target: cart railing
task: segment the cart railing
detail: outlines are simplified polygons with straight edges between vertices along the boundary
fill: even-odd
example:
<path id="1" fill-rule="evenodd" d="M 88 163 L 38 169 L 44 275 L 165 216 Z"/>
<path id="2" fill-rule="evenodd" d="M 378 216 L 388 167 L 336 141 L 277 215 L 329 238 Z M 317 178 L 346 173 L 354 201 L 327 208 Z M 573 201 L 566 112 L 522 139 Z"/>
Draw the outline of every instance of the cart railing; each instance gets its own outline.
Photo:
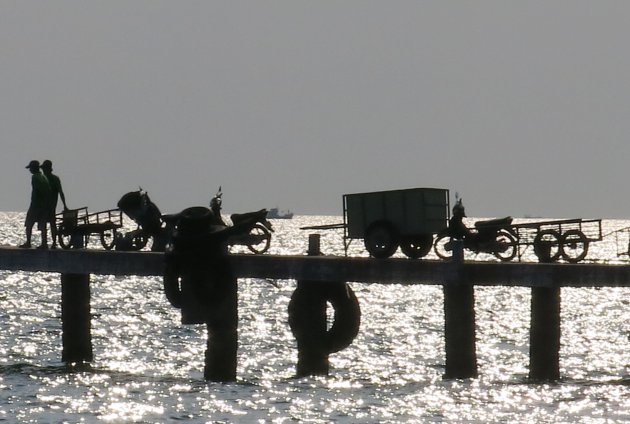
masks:
<path id="1" fill-rule="evenodd" d="M 532 245 L 541 232 L 555 232 L 560 236 L 570 231 L 578 231 L 582 233 L 589 242 L 598 241 L 602 241 L 602 226 L 601 219 L 570 219 L 566 220 L 556 220 L 514 224 L 512 227 L 517 234 L 518 241 L 520 245 Z"/>
<path id="2" fill-rule="evenodd" d="M 86 224 L 110 224 L 118 228 L 122 227 L 122 211 L 119 209 L 112 209 L 89 214 L 86 217 Z"/>
<path id="3" fill-rule="evenodd" d="M 541 260 L 548 260 L 553 262 L 561 258 L 569 262 L 575 263 L 584 259 L 588 253 L 590 243 L 603 240 L 601 219 L 567 219 L 563 220 L 542 221 L 514 224 L 512 228 L 517 237 L 519 261 L 531 245 L 535 254 Z"/>
<path id="4" fill-rule="evenodd" d="M 65 209 L 60 213 L 56 215 L 56 226 L 68 230 L 78 227 L 78 226 L 87 224 L 88 220 L 88 214 L 87 207 L 82 207 L 75 209 Z"/>

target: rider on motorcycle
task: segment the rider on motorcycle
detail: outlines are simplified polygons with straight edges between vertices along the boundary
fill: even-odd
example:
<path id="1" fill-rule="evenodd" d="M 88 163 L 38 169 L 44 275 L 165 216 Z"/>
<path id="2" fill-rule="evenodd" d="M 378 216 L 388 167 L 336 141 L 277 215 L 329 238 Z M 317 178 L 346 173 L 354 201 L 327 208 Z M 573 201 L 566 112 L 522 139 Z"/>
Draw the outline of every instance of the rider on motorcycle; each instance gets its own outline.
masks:
<path id="1" fill-rule="evenodd" d="M 465 208 L 463 205 L 461 197 L 457 201 L 452 210 L 452 216 L 449 222 L 449 229 L 452 237 L 456 239 L 462 240 L 467 237 L 471 235 L 471 231 L 467 228 L 463 221 L 466 216 L 465 212 Z"/>

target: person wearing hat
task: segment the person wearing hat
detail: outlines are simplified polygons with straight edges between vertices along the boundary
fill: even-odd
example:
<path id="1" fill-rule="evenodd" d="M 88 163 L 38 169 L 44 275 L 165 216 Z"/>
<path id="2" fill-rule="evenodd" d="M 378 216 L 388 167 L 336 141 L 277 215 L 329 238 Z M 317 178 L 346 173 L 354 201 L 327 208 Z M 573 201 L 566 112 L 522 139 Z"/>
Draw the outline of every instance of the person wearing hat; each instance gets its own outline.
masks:
<path id="1" fill-rule="evenodd" d="M 49 212 L 47 217 L 47 221 L 50 225 L 52 242 L 51 244 L 51 248 L 56 248 L 57 237 L 56 216 L 56 211 L 58 199 L 60 197 L 64 206 L 64 210 L 68 209 L 61 183 L 60 178 L 52 173 L 52 162 L 49 160 L 44 160 L 41 166 L 44 175 L 48 181 L 51 191 L 51 199 Z"/>
<path id="2" fill-rule="evenodd" d="M 456 203 L 452 210 L 452 216 L 449 222 L 449 230 L 452 237 L 456 239 L 462 240 L 471 234 L 471 232 L 466 226 L 462 219 L 466 217 L 465 208 L 460 197 L 456 202 Z"/>
<path id="3" fill-rule="evenodd" d="M 31 182 L 32 189 L 31 196 L 31 200 L 25 221 L 26 233 L 26 242 L 19 247 L 26 248 L 31 247 L 32 229 L 36 222 L 38 224 L 38 228 L 41 232 L 41 243 L 39 248 L 47 248 L 47 241 L 46 222 L 50 207 L 51 189 L 47 179 L 40 171 L 40 165 L 38 161 L 32 160 L 26 167 L 32 173 Z"/>

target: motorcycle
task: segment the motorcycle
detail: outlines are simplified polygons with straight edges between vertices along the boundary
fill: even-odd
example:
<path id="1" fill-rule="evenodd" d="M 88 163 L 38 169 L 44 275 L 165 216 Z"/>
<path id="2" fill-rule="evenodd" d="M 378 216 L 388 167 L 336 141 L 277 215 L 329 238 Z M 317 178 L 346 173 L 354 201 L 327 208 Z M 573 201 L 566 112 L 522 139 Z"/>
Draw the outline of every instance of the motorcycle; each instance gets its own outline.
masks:
<path id="1" fill-rule="evenodd" d="M 453 209 L 453 217 L 447 228 L 438 233 L 434 243 L 434 250 L 438 257 L 442 259 L 448 259 L 452 258 L 453 252 L 453 240 L 463 240 L 463 247 L 477 254 L 482 253 L 487 253 L 493 255 L 502 261 L 510 261 L 516 256 L 518 247 L 517 236 L 511 226 L 512 221 L 512 217 L 508 217 L 476 222 L 473 231 L 467 230 L 461 221 L 461 217 L 465 217 L 463 206 L 460 200 Z"/>
<path id="2" fill-rule="evenodd" d="M 117 205 L 119 209 L 132 219 L 138 226 L 138 228 L 124 234 L 118 234 L 115 243 L 116 250 L 120 250 L 133 251 L 140 250 L 146 246 L 151 237 L 153 240 L 151 251 L 164 251 L 170 232 L 170 230 L 162 218 L 162 214 L 156 204 L 152 202 L 147 192 L 140 187 L 138 191 L 130 192 L 122 196 Z"/>
<path id="3" fill-rule="evenodd" d="M 237 245 L 246 246 L 252 253 L 259 254 L 265 253 L 270 248 L 271 234 L 274 230 L 271 223 L 267 219 L 267 209 L 262 209 L 258 211 L 240 214 L 231 214 L 230 219 L 235 227 L 250 222 L 254 223 L 248 233 L 230 235 L 228 239 L 228 245 L 233 246 Z M 220 186 L 217 192 L 210 201 L 210 209 L 218 221 L 220 225 L 228 226 L 223 219 L 221 212 L 222 208 L 222 191 Z"/>

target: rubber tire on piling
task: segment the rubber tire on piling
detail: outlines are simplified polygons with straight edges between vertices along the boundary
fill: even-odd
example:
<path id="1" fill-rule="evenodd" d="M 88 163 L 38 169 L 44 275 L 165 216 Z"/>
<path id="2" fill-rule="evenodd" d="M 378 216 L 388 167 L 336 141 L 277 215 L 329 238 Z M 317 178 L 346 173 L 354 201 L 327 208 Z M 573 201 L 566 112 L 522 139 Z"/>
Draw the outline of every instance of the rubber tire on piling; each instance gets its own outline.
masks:
<path id="1" fill-rule="evenodd" d="M 344 282 L 335 282 L 307 281 L 301 283 L 293 294 L 289 306 L 289 324 L 293 334 L 297 340 L 299 346 L 304 342 L 308 343 L 319 339 L 323 351 L 330 353 L 337 352 L 349 346 L 357 335 L 359 331 L 361 314 L 358 300 L 351 287 Z M 330 328 L 322 332 L 313 328 L 311 312 L 323 308 L 326 302 L 330 303 L 334 310 L 334 322 Z"/>
<path id="2" fill-rule="evenodd" d="M 165 265 L 165 269 L 163 277 L 163 282 L 164 292 L 167 299 L 172 306 L 176 308 L 181 308 L 182 302 L 182 296 L 180 284 L 180 278 L 176 270 L 176 266 L 170 262 Z"/>

